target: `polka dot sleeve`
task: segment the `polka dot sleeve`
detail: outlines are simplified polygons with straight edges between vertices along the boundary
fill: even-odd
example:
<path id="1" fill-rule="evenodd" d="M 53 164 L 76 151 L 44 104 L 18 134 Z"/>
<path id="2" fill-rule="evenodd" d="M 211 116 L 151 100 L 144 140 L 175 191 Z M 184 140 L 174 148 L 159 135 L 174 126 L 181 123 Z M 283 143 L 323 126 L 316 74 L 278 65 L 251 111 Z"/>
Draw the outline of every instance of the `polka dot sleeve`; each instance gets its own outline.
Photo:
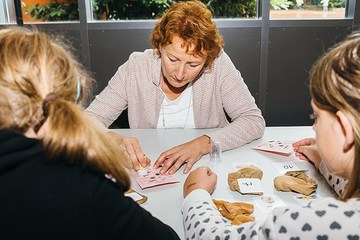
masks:
<path id="1" fill-rule="evenodd" d="M 338 196 L 342 196 L 341 195 L 343 192 L 347 183 L 347 180 L 330 173 L 329 172 L 326 166 L 323 161 L 322 161 L 319 166 L 319 170 L 320 172 L 324 177 L 332 189 L 336 192 Z"/>
<path id="2" fill-rule="evenodd" d="M 251 222 L 238 226 L 231 225 L 231 222 L 229 221 L 221 215 L 213 203 L 210 195 L 207 191 L 198 189 L 192 192 L 185 198 L 182 210 L 185 234 L 186 240 L 195 239 L 214 239 L 218 240 L 223 239 L 265 239 L 262 235 L 258 236 L 259 227 L 255 222 Z"/>
<path id="3" fill-rule="evenodd" d="M 251 240 L 260 239 L 329 239 L 360 239 L 360 225 L 358 219 L 360 219 L 360 199 L 352 199 L 347 202 L 338 201 L 332 198 L 326 198 L 313 201 L 306 207 L 297 206 L 276 208 L 268 215 L 263 223 L 250 222 L 237 226 L 233 225 L 218 212 L 212 201 L 210 194 L 203 190 L 195 190 L 185 198 L 182 210 L 185 235 L 186 239 L 253 239 Z"/>

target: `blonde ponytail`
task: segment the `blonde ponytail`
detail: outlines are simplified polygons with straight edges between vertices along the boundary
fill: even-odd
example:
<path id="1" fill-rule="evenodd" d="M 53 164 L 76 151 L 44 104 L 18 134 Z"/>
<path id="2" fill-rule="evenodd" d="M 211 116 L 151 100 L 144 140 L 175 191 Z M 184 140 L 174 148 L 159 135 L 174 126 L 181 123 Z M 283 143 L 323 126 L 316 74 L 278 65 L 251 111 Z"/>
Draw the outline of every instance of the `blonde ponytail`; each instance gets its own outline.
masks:
<path id="1" fill-rule="evenodd" d="M 96 127 L 77 104 L 85 100 L 90 90 L 89 84 L 94 81 L 73 56 L 69 48 L 70 44 L 58 37 L 48 35 L 39 31 L 16 27 L 11 27 L 0 30 L 0 120 L 0 129 L 11 129 L 24 133 L 33 129 L 36 133 L 44 123 L 49 127 L 44 129 L 43 144 L 46 150 L 48 161 L 61 157 L 62 161 L 91 165 L 105 174 L 110 174 L 126 191 L 130 185 L 130 180 L 126 170 L 129 164 L 123 152 L 119 150 L 117 145 Z"/>
<path id="2" fill-rule="evenodd" d="M 43 139 L 43 143 L 51 162 L 51 158 L 56 159 L 59 154 L 64 154 L 67 161 L 90 165 L 110 175 L 117 180 L 115 181 L 127 191 L 130 186 L 130 180 L 126 170 L 130 165 L 125 156 L 123 151 L 121 151 L 116 143 L 97 128 L 79 108 L 70 102 L 59 98 L 50 101 L 47 105 L 47 127 L 46 134 Z"/>

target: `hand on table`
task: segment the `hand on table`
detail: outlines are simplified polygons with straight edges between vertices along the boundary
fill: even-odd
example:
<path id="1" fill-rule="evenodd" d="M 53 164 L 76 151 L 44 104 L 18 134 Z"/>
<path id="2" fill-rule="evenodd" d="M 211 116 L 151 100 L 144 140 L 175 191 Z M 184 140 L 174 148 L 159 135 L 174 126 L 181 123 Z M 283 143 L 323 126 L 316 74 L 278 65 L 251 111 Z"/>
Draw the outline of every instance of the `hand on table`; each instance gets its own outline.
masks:
<path id="1" fill-rule="evenodd" d="M 321 157 L 318 150 L 315 139 L 313 138 L 306 138 L 293 143 L 293 149 L 294 147 L 295 154 L 298 158 L 312 162 L 315 166 L 318 169 L 321 162 Z"/>
<path id="2" fill-rule="evenodd" d="M 164 174 L 168 171 L 169 174 L 174 174 L 183 164 L 187 164 L 183 172 L 184 174 L 188 173 L 191 169 L 194 163 L 200 159 L 203 155 L 209 153 L 211 145 L 210 144 L 209 137 L 205 136 L 202 136 L 183 144 L 174 147 L 162 153 L 156 161 L 154 165 L 155 169 L 161 166 L 160 174 Z"/>
<path id="3" fill-rule="evenodd" d="M 189 174 L 184 183 L 183 188 L 183 196 L 185 197 L 191 192 L 194 190 L 198 189 L 202 189 L 208 191 L 211 195 L 215 188 L 217 181 L 217 175 L 211 171 L 211 169 L 207 167 L 203 166 L 199 167 L 191 172 Z"/>
<path id="4" fill-rule="evenodd" d="M 122 148 L 125 152 L 125 154 L 132 163 L 132 165 L 135 171 L 138 171 L 141 163 L 141 166 L 145 167 L 151 163 L 150 159 L 145 156 L 143 152 L 137 139 L 133 137 L 123 137 L 120 135 L 113 132 L 108 132 L 107 134 L 117 142 Z"/>

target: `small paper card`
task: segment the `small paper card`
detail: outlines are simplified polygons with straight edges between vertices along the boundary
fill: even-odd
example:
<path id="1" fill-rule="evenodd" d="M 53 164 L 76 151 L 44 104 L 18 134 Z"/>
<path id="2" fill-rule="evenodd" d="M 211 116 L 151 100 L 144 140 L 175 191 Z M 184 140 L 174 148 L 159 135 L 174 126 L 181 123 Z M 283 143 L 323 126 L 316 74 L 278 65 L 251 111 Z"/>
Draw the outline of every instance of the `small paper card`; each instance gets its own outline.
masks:
<path id="1" fill-rule="evenodd" d="M 304 170 L 299 168 L 294 162 L 290 161 L 281 161 L 279 162 L 274 162 L 273 164 L 276 169 L 282 174 L 285 174 L 286 172 L 297 171 L 306 171 Z"/>
<path id="2" fill-rule="evenodd" d="M 256 147 L 253 147 L 253 149 L 267 152 L 277 154 L 284 156 L 290 156 L 293 152 L 292 146 L 292 142 L 290 141 L 278 141 L 272 140 L 261 144 Z"/>
<path id="3" fill-rule="evenodd" d="M 261 211 L 266 212 L 268 212 L 277 207 L 281 207 L 286 205 L 285 204 L 281 199 L 274 195 L 275 196 L 255 196 L 254 195 L 253 200 L 258 207 L 259 207 Z"/>
<path id="4" fill-rule="evenodd" d="M 295 196 L 292 197 L 296 200 L 294 201 L 298 202 L 301 206 L 307 206 L 312 200 L 320 198 L 315 194 L 314 192 L 314 194 L 307 196 L 300 194 L 299 194 Z"/>
<path id="5" fill-rule="evenodd" d="M 130 192 L 132 193 L 127 193 L 124 195 L 131 198 L 135 201 L 141 200 L 143 198 L 139 193 L 135 192 Z"/>
<path id="6" fill-rule="evenodd" d="M 139 204 L 141 204 L 147 201 L 148 197 L 135 191 L 134 189 L 130 188 L 124 195 L 131 198 Z"/>
<path id="7" fill-rule="evenodd" d="M 261 183 L 261 180 L 257 178 L 240 178 L 236 181 L 238 181 L 239 188 L 241 193 L 244 194 L 251 194 L 262 195 L 263 193 L 263 187 Z"/>
<path id="8" fill-rule="evenodd" d="M 148 166 L 148 174 L 146 175 L 141 175 L 137 174 L 134 170 L 133 174 L 135 178 L 135 179 L 141 188 L 142 189 L 150 188 L 152 187 L 170 184 L 177 183 L 179 182 L 175 177 L 174 175 L 170 175 L 166 174 L 162 175 L 159 172 L 161 168 L 155 169 L 152 168 L 152 166 Z"/>

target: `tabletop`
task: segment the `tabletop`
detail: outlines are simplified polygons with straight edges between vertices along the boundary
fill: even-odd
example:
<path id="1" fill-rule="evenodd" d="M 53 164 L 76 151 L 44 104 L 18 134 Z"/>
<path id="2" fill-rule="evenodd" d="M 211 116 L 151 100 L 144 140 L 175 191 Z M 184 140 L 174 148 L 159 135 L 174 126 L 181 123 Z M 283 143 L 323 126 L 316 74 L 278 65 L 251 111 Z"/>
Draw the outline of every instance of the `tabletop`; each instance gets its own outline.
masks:
<path id="1" fill-rule="evenodd" d="M 283 156 L 271 153 L 254 150 L 253 148 L 263 143 L 271 140 L 288 141 L 296 141 L 308 137 L 315 137 L 314 132 L 311 127 L 305 126 L 300 127 L 266 127 L 263 137 L 241 147 L 235 149 L 222 152 L 221 161 L 219 164 L 215 165 L 210 162 L 208 154 L 203 156 L 199 161 L 194 164 L 192 170 L 200 166 L 209 166 L 218 176 L 217 186 L 212 196 L 215 199 L 220 199 L 232 202 L 237 201 L 251 203 L 256 207 L 253 215 L 257 221 L 261 221 L 266 217 L 267 213 L 254 204 L 253 197 L 255 195 L 243 195 L 238 192 L 231 191 L 227 182 L 227 177 L 229 173 L 235 171 L 234 165 L 251 163 L 259 168 L 263 171 L 263 177 L 261 180 L 264 196 L 274 196 L 287 205 L 300 205 L 294 198 L 298 194 L 290 192 L 280 192 L 275 190 L 273 181 L 276 176 L 284 175 L 275 166 L 277 162 L 284 161 L 290 161 L 300 168 L 308 170 L 307 174 L 314 178 L 317 182 L 318 186 L 316 193 L 317 197 L 335 196 L 335 194 L 322 176 L 310 163 L 298 159 L 292 154 L 289 156 Z M 184 239 L 184 233 L 181 210 L 183 199 L 183 184 L 188 174 L 183 174 L 184 166 L 174 174 L 179 182 L 172 184 L 143 189 L 140 188 L 136 181 L 132 177 L 132 185 L 133 189 L 148 197 L 147 201 L 141 205 L 155 217 L 172 227 L 177 233 L 181 239 Z M 113 129 L 113 131 L 122 135 L 136 137 L 139 141 L 144 152 L 154 163 L 162 152 L 182 143 L 189 141 L 210 131 L 214 131 L 214 129 Z"/>

